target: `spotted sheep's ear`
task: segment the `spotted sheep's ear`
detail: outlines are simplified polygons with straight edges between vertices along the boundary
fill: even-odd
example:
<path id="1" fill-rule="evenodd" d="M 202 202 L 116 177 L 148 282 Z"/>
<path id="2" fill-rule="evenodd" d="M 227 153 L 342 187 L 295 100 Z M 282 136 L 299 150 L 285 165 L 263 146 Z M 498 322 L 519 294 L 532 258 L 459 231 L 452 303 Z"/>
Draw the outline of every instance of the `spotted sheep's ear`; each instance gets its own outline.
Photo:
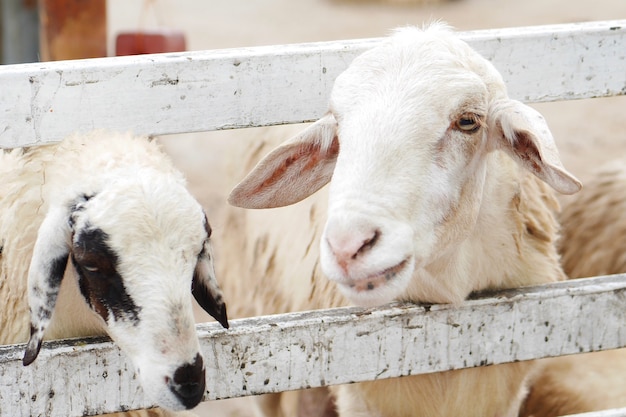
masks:
<path id="1" fill-rule="evenodd" d="M 225 328 L 229 328 L 227 316 L 226 305 L 224 301 L 223 294 L 216 280 L 213 263 L 211 247 L 209 239 L 211 230 L 205 215 L 204 223 L 208 236 L 198 257 L 196 266 L 194 271 L 192 285 L 192 294 L 200 306 L 220 323 Z"/>
<path id="2" fill-rule="evenodd" d="M 35 360 L 40 350 L 45 329 L 49 323 L 54 309 L 63 276 L 67 265 L 70 249 L 71 230 L 68 221 L 68 207 L 54 207 L 50 209 L 39 228 L 32 256 L 28 274 L 28 299 L 30 314 L 30 339 L 27 345 L 23 359 L 23 364 L 27 366 Z"/>
<path id="3" fill-rule="evenodd" d="M 579 191 L 582 186 L 579 180 L 577 179 L 563 167 L 553 138 L 545 120 L 541 114 L 532 108 L 516 100 L 505 99 L 494 102 L 491 106 L 489 112 L 489 134 L 495 147 L 504 151 L 525 168 L 559 192 L 563 194 L 573 194 Z"/>

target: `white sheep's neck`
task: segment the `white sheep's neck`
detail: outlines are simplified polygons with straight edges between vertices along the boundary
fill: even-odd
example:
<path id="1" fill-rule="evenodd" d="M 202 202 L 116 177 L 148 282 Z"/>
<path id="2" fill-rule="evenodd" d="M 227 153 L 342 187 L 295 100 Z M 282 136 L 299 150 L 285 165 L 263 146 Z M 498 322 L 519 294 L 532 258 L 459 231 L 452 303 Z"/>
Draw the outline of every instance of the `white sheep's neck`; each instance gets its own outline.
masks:
<path id="1" fill-rule="evenodd" d="M 487 171 L 482 194 L 482 201 L 475 228 L 467 239 L 440 252 L 440 256 L 425 266 L 415 271 L 413 280 L 407 292 L 406 300 L 433 303 L 461 303 L 471 292 L 489 289 L 508 288 L 558 281 L 566 278 L 560 266 L 556 249 L 557 225 L 554 214 L 559 207 L 549 187 L 531 174 L 524 170 L 502 153 L 496 151 L 487 157 Z"/>

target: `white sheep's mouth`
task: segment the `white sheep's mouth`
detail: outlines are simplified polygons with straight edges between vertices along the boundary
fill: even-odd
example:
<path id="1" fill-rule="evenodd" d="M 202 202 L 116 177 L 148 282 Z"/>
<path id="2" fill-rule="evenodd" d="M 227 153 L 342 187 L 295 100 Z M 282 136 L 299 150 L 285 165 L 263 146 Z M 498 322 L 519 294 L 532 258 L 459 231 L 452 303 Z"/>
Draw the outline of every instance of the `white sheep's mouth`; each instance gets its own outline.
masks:
<path id="1" fill-rule="evenodd" d="M 396 279 L 406 268 L 408 263 L 408 259 L 404 259 L 404 260 L 392 267 L 386 269 L 381 272 L 373 274 L 367 277 L 356 280 L 352 280 L 346 283 L 342 283 L 342 285 L 348 288 L 353 292 L 360 293 L 364 293 L 378 289 L 387 285 Z"/>

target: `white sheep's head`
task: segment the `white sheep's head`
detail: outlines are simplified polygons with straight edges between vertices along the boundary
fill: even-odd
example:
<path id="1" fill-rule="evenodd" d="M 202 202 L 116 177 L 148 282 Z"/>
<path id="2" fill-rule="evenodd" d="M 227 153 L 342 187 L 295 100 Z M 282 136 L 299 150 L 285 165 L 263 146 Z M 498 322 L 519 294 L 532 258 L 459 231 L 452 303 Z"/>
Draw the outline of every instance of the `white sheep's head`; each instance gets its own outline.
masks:
<path id="1" fill-rule="evenodd" d="M 181 183 L 165 176 L 138 175 L 132 178 L 117 178 L 94 193 L 81 193 L 65 203 L 51 207 L 39 229 L 29 272 L 29 304 L 31 312 L 31 337 L 27 346 L 23 362 L 27 365 L 34 361 L 39 353 L 45 328 L 51 319 L 62 280 L 75 279 L 87 304 L 100 319 L 106 331 L 135 365 L 143 388 L 149 398 L 161 407 L 176 410 L 194 408 L 201 400 L 205 390 L 205 368 L 196 333 L 191 298 L 191 293 L 203 308 L 224 326 L 228 327 L 225 304 L 214 276 L 210 242 L 211 229 L 200 205 L 194 200 Z"/>
<path id="2" fill-rule="evenodd" d="M 332 91 L 327 115 L 270 153 L 232 192 L 229 201 L 233 205 L 249 208 L 277 207 L 294 203 L 310 195 L 330 181 L 328 217 L 321 241 L 320 263 L 323 271 L 354 304 L 373 305 L 401 298 L 415 272 L 467 237 L 476 223 L 486 171 L 485 155 L 497 149 L 503 150 L 521 165 L 561 193 L 575 193 L 581 184 L 562 167 L 553 139 L 542 116 L 526 105 L 508 98 L 502 78 L 493 66 L 443 25 L 436 24 L 424 30 L 408 28 L 398 30 L 381 45 L 361 54 L 337 79 Z"/>

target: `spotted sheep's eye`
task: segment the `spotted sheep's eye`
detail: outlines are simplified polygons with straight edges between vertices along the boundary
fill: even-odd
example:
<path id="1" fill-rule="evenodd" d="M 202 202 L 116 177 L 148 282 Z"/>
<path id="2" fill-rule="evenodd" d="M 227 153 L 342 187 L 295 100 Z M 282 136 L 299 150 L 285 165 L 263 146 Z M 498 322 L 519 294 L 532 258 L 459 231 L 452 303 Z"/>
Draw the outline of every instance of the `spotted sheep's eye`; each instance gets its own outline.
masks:
<path id="1" fill-rule="evenodd" d="M 83 265 L 83 268 L 87 271 L 93 273 L 95 273 L 99 271 L 99 269 L 97 266 L 91 265 Z"/>
<path id="2" fill-rule="evenodd" d="M 482 125 L 482 121 L 480 116 L 476 114 L 472 113 L 467 113 L 460 116 L 456 123 L 456 127 L 460 130 L 469 133 L 473 133 L 479 130 Z"/>

